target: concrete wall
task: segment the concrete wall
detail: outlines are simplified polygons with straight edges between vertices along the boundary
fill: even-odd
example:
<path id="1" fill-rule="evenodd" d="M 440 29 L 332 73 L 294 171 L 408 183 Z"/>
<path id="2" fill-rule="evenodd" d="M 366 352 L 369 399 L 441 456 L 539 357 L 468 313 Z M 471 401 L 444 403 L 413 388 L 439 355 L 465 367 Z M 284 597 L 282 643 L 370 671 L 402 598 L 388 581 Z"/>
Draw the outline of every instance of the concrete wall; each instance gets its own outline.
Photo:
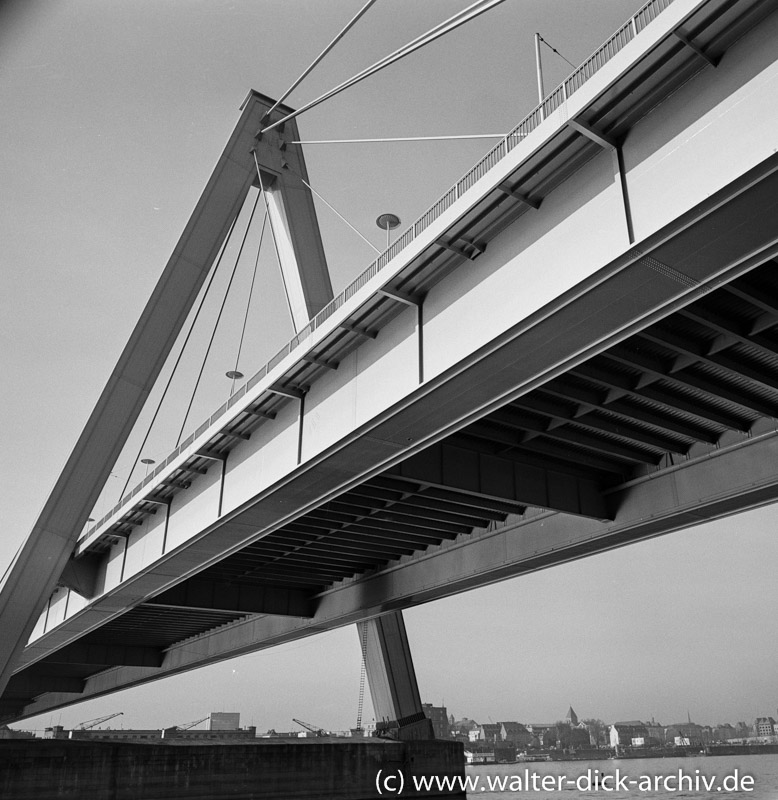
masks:
<path id="1" fill-rule="evenodd" d="M 211 800 L 221 796 L 233 800 L 364 800 L 377 796 L 375 780 L 380 769 L 384 775 L 402 770 L 405 781 L 404 797 L 422 796 L 413 790 L 411 775 L 463 776 L 464 770 L 462 744 L 453 742 L 383 742 L 378 740 L 322 741 L 313 739 L 290 742 L 259 742 L 246 745 L 131 744 L 70 741 L 0 741 L 0 797 L 18 800 L 60 800 L 64 798 L 98 800 Z M 464 797 L 463 793 L 423 794 L 427 797 Z"/>

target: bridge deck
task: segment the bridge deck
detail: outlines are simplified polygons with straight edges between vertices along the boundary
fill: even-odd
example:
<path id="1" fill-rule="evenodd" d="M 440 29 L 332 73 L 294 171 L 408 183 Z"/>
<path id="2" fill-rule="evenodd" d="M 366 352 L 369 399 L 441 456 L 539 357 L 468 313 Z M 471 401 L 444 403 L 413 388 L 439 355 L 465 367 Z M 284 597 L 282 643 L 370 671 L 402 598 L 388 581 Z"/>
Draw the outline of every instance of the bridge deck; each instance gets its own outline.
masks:
<path id="1" fill-rule="evenodd" d="M 768 3 L 677 0 L 603 66 L 564 100 L 560 90 L 511 136 L 424 219 L 240 391 L 81 541 L 66 590 L 59 591 L 0 701 L 0 716 L 17 717 L 397 608 L 774 499 L 774 479 L 760 474 L 778 406 L 778 281 L 775 276 L 778 158 L 753 156 L 755 164 L 679 214 L 670 208 L 667 225 L 649 227 L 639 191 L 625 191 L 624 175 L 640 175 L 640 157 L 624 145 L 654 108 L 710 64 L 685 39 L 716 63 L 732 49 L 745 59 L 739 39 L 770 12 Z M 521 243 L 524 220 L 555 219 L 557 197 L 597 176 L 612 157 L 616 184 L 607 224 L 619 228 L 613 257 L 583 273 L 546 302 L 541 278 L 536 308 L 495 337 L 486 318 L 465 358 L 425 349 L 420 332 L 440 323 L 437 286 L 481 288 L 473 269 L 492 271 L 491 248 L 506 250 L 505 232 Z M 329 441 L 301 420 L 326 402 L 317 388 L 337 380 L 360 353 L 384 344 L 398 348 L 405 362 L 403 393 Z M 684 492 L 659 507 L 655 524 L 646 525 L 645 479 L 662 489 L 666 476 L 696 475 L 712 454 L 744 452 L 765 453 L 742 478 L 760 491 L 728 498 L 716 487 L 710 508 L 689 516 Z M 235 471 L 275 425 L 286 430 L 287 458 L 263 489 L 240 501 L 225 488 L 225 459 Z M 212 521 L 191 538 L 166 538 L 171 507 L 185 514 L 188 497 L 207 497 L 219 503 Z M 161 552 L 145 563 L 128 563 L 129 541 L 151 521 L 164 530 Z M 775 26 L 747 44 L 757 55 L 766 49 Z M 195 658 L 186 640 L 198 636 L 209 645 Z M 419 337 L 409 345 L 396 332 L 403 324 Z M 725 84 L 743 68 L 720 66 Z M 692 481 L 708 489 L 710 470 Z M 545 542 L 532 528 L 540 519 L 545 527 Z"/>

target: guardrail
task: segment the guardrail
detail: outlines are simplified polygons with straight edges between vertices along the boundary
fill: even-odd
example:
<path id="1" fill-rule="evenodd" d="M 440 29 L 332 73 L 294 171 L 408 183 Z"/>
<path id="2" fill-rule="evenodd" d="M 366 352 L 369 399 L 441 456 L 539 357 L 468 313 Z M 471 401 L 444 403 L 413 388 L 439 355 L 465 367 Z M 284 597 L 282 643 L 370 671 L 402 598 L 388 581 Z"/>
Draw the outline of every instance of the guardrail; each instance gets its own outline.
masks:
<path id="1" fill-rule="evenodd" d="M 353 281 L 310 320 L 308 324 L 299 332 L 213 414 L 189 436 L 161 463 L 85 534 L 82 539 L 92 534 L 111 518 L 198 437 L 217 421 L 233 404 L 252 388 L 378 273 L 461 196 L 503 158 L 547 117 L 579 89 L 616 54 L 662 12 L 672 4 L 673 0 L 649 0 L 596 51 L 553 91 L 458 181 L 426 212 L 406 230 Z"/>

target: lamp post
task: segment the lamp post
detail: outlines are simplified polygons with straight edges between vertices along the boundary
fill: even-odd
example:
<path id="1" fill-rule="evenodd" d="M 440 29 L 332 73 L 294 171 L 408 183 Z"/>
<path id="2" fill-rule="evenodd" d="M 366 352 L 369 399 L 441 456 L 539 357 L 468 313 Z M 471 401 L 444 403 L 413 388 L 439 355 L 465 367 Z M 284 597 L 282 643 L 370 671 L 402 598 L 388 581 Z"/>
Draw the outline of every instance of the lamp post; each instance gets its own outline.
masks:
<path id="1" fill-rule="evenodd" d="M 232 381 L 230 388 L 230 396 L 233 394 L 236 381 L 244 378 L 244 374 L 237 370 L 230 370 L 225 373 L 226 377 Z"/>
<path id="2" fill-rule="evenodd" d="M 146 465 L 146 477 L 148 474 L 149 468 L 152 464 L 156 463 L 154 459 L 148 458 L 144 458 L 140 460 L 142 464 Z"/>
<path id="3" fill-rule="evenodd" d="M 539 104 L 542 104 L 544 100 L 544 90 L 542 69 L 541 52 L 540 44 L 541 40 L 540 34 L 536 32 L 535 37 L 536 72 L 537 77 L 538 99 Z"/>
<path id="4" fill-rule="evenodd" d="M 399 217 L 391 213 L 385 213 L 380 215 L 376 220 L 376 225 L 380 228 L 386 231 L 387 240 L 386 247 L 388 249 L 390 245 L 390 231 L 398 227 L 402 223 Z"/>

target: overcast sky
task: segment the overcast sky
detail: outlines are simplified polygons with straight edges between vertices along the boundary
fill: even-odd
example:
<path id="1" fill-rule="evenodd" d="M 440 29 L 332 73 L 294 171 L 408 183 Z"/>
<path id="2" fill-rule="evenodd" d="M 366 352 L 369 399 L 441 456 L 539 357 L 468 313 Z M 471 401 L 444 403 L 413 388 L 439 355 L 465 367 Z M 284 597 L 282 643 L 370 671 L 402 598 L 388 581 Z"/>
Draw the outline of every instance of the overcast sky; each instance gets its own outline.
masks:
<path id="1" fill-rule="evenodd" d="M 0 182 L 2 421 L 0 572 L 28 533 L 126 342 L 233 127 L 249 88 L 278 97 L 363 4 L 363 0 L 52 0 L 0 5 Z M 554 721 L 572 704 L 580 717 L 686 719 L 712 723 L 776 714 L 775 666 L 778 652 L 774 615 L 776 544 L 774 511 L 768 508 L 413 609 L 405 613 L 423 699 L 479 720 Z M 533 107 L 536 97 L 533 33 L 537 30 L 569 60 L 578 64 L 639 6 L 632 0 L 508 0 L 495 10 L 306 114 L 298 120 L 304 139 L 505 133 Z M 236 710 L 259 728 L 290 729 L 293 716 L 336 730 L 355 723 L 360 659 L 356 631 L 348 628 L 56 712 L 23 724 L 35 728 L 58 721 L 66 725 L 119 710 L 124 727 L 152 727 L 187 722 L 215 710 Z M 310 146 L 305 148 L 312 186 L 379 247 L 383 239 L 373 220 L 387 210 L 411 223 L 489 147 L 484 141 Z M 287 101 L 298 107 L 467 5 L 459 0 L 381 0 Z M 265 259 L 241 368 L 251 374 L 289 338 L 291 329 L 273 262 Z M 373 251 L 321 205 L 319 217 L 336 292 L 370 263 Z M 193 411 L 194 424 L 217 406 L 230 388 L 222 375 L 235 357 L 236 328 L 228 325 Z M 164 456 L 174 445 L 177 408 L 150 441 L 148 454 Z M 546 48 L 543 66 L 549 90 L 566 76 L 570 66 Z M 104 503 L 117 500 L 129 465 L 118 464 Z"/>

